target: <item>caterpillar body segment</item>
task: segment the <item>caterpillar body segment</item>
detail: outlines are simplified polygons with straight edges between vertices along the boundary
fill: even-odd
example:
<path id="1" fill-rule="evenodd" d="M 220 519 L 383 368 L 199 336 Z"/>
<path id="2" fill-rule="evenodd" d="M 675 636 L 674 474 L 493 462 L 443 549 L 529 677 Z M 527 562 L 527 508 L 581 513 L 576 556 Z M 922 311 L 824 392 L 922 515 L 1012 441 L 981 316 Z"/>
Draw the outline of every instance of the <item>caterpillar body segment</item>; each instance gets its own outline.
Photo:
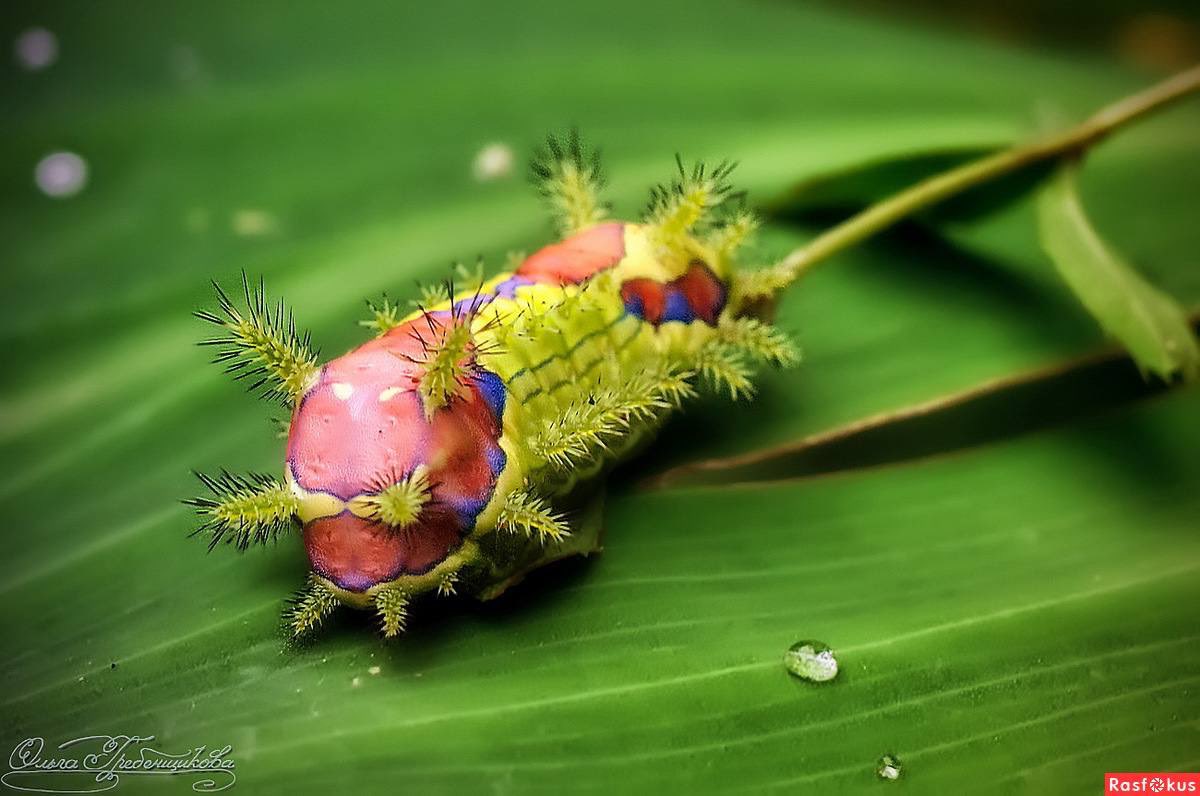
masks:
<path id="1" fill-rule="evenodd" d="M 650 439 L 670 413 L 695 394 L 695 384 L 706 380 L 737 398 L 751 394 L 749 360 L 793 365 L 795 353 L 781 333 L 755 319 L 740 317 L 730 292 L 737 275 L 733 252 L 755 223 L 744 211 L 719 220 L 716 213 L 727 199 L 729 167 L 680 169 L 678 180 L 655 189 L 644 223 L 608 220 L 597 194 L 602 181 L 597 162 L 573 139 L 546 152 L 534 171 L 566 237 L 526 257 L 511 271 L 425 296 L 429 303 L 403 316 L 391 302 L 372 307 L 374 338 L 320 367 L 313 366 L 306 342 L 277 311 L 260 330 L 235 309 L 200 317 L 232 328 L 241 360 L 264 361 L 294 399 L 281 487 L 258 477 L 268 501 L 242 488 L 193 502 L 214 543 L 225 534 L 243 546 L 277 533 L 280 510 L 294 509 L 311 565 L 310 587 L 294 604 L 289 625 L 297 635 L 314 629 L 337 602 L 377 612 L 385 637 L 402 632 L 412 600 L 426 593 L 472 593 L 487 599 L 549 560 L 599 549 L 599 498 L 607 469 Z M 265 531 L 256 530 L 254 509 L 273 524 Z M 268 306 L 260 293 L 247 293 L 251 306 Z M 286 371 L 293 361 L 303 372 Z"/>

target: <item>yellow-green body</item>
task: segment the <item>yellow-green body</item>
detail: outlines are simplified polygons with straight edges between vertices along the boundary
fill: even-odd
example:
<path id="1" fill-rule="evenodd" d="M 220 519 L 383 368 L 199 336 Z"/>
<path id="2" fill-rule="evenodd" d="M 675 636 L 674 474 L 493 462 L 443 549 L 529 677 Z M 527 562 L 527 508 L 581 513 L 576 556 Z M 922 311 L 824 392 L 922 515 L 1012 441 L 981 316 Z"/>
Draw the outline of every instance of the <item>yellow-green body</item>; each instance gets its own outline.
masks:
<path id="1" fill-rule="evenodd" d="M 191 500 L 213 547 L 223 540 L 243 549 L 300 526 L 310 562 L 309 586 L 296 597 L 287 618 L 293 635 L 305 635 L 341 604 L 375 608 L 385 637 L 401 632 L 410 600 L 421 593 L 465 591 L 486 599 L 498 594 L 530 570 L 556 559 L 599 550 L 599 502 L 607 469 L 649 440 L 701 379 L 737 398 L 752 396 L 749 360 L 791 365 L 797 357 L 785 336 L 747 313 L 786 284 L 786 273 L 734 271 L 734 253 L 757 225 L 752 213 L 729 206 L 731 165 L 679 167 L 677 179 L 654 187 L 643 223 L 607 222 L 598 157 L 573 136 L 551 139 L 530 168 L 563 238 L 525 259 L 513 271 L 446 290 L 403 318 L 388 300 L 372 308 L 376 338 L 322 365 L 282 305 L 267 303 L 264 288 L 245 285 L 246 309 L 241 309 L 217 286 L 219 312 L 196 313 L 224 333 L 203 343 L 218 346 L 216 362 L 293 409 L 283 480 L 257 475 L 199 476 L 211 494 Z"/>
<path id="2" fill-rule="evenodd" d="M 619 286 L 637 278 L 665 284 L 681 277 L 692 262 L 701 261 L 721 280 L 728 277 L 728 268 L 717 252 L 688 237 L 685 245 L 666 249 L 644 225 L 624 224 L 624 255 L 614 264 L 577 283 L 536 282 L 519 286 L 510 295 L 484 300 L 514 278 L 514 272 L 501 273 L 479 284 L 461 286 L 452 298 L 414 311 L 385 334 L 399 334 L 411 324 L 419 325 L 427 313 L 448 312 L 454 304 L 462 308 L 476 346 L 478 365 L 500 377 L 506 392 L 499 441 L 508 461 L 496 480 L 495 490 L 460 549 L 428 572 L 382 582 L 364 592 L 350 592 L 325 579 L 321 581 L 345 602 L 366 606 L 382 590 L 399 588 L 409 595 L 435 589 L 449 577 L 488 561 L 492 570 L 475 588 L 484 589 L 511 576 L 496 551 L 518 542 L 522 550 L 509 552 L 514 567 L 527 568 L 526 540 L 513 538 L 498 528 L 500 515 L 511 494 L 532 488 L 554 506 L 560 498 L 590 494 L 589 486 L 625 455 L 643 445 L 658 429 L 674 405 L 632 417 L 620 434 L 608 435 L 570 466 L 556 466 L 540 455 L 536 445 L 559 421 L 600 393 L 669 373 L 680 373 L 699 350 L 713 341 L 718 328 L 699 319 L 666 321 L 655 325 L 627 311 Z M 579 540 L 538 540 L 537 557 L 558 557 L 556 546 L 570 547 Z"/>

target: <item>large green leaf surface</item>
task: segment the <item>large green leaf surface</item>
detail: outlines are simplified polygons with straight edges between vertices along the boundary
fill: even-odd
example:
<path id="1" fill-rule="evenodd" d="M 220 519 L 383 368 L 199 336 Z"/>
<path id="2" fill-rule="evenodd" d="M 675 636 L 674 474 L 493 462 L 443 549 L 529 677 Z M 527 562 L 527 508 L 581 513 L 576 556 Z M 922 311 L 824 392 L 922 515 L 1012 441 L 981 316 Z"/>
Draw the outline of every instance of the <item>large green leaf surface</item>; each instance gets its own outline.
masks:
<path id="1" fill-rule="evenodd" d="M 520 178 L 482 184 L 470 178 L 471 156 L 492 139 L 526 150 L 545 131 L 575 122 L 605 147 L 618 212 L 636 213 L 648 182 L 669 177 L 672 153 L 740 159 L 742 180 L 758 197 L 777 195 L 799 180 L 912 151 L 989 146 L 1025 133 L 1041 100 L 1077 117 L 1147 80 L 1095 56 L 1069 60 L 826 8 L 690 3 L 689 13 L 641 4 L 461 8 L 376 5 L 43 6 L 5 18 L 4 36 L 35 22 L 58 32 L 64 56 L 45 74 L 4 73 L 4 138 L 0 339 L 6 351 L 0 433 L 6 574 L 0 580 L 5 747 L 21 737 L 127 732 L 157 735 L 163 748 L 233 744 L 240 786 L 291 793 L 347 786 L 389 791 L 740 790 L 871 787 L 876 757 L 893 751 L 907 763 L 899 788 L 1092 792 L 1102 771 L 1197 767 L 1197 667 L 1196 392 L 1173 394 L 1093 421 L 936 460 L 770 486 L 639 492 L 622 476 L 609 503 L 607 551 L 595 560 L 556 567 L 486 607 L 465 600 L 418 606 L 408 638 L 384 645 L 361 615 L 345 614 L 311 647 L 286 649 L 275 626 L 282 598 L 301 583 L 305 559 L 295 539 L 239 557 L 186 539 L 190 467 L 278 470 L 282 451 L 263 410 L 206 365 L 189 312 L 207 300 L 206 280 L 250 269 L 287 297 L 328 353 L 356 344 L 362 298 L 443 275 L 451 261 L 539 246 L 549 226 Z M 829 261 L 785 299 L 779 319 L 808 353 L 797 371 L 766 374 L 756 404 L 704 403 L 668 429 L 641 469 L 773 445 L 1086 352 L 1104 341 L 1041 255 L 1028 202 L 940 235 L 910 227 Z M 1082 193 L 1098 230 L 1189 307 L 1199 300 L 1195 108 L 1180 107 L 1103 146 L 1082 175 Z M 29 186 L 33 162 L 59 146 L 81 152 L 92 166 L 89 189 L 71 201 L 48 201 Z M 799 637 L 820 637 L 841 651 L 843 676 L 821 688 L 788 679 L 779 659 Z M 780 255 L 814 231 L 775 223 L 764 231 L 758 256 Z"/>
<path id="2" fill-rule="evenodd" d="M 7 621 L 26 637 L 46 639 L 8 667 L 10 732 L 58 735 L 117 727 L 152 729 L 164 744 L 233 743 L 245 785 L 279 792 L 352 786 L 383 790 L 401 780 L 415 792 L 476 792 L 501 782 L 517 790 L 559 792 L 576 787 L 747 789 L 818 783 L 841 790 L 871 783 L 875 758 L 890 751 L 906 761 L 906 782 L 920 791 L 1095 788 L 1103 770 L 1186 769 L 1199 764 L 1200 642 L 1193 609 L 1200 596 L 1200 541 L 1197 537 L 1195 390 L 1080 425 L 945 459 L 836 477 L 768 485 L 628 494 L 611 501 L 605 554 L 548 574 L 495 604 L 421 611 L 402 645 L 373 640 L 366 622 L 349 616 L 308 649 L 283 650 L 275 634 L 279 591 L 292 584 L 299 557 L 280 553 L 172 569 L 170 590 L 150 574 L 179 544 L 167 534 L 90 557 L 90 569 L 121 572 L 122 604 L 86 599 L 65 577 L 42 584 L 52 609 Z M 843 672 L 831 685 L 790 680 L 780 661 L 787 644 L 810 636 L 836 646 Z"/>

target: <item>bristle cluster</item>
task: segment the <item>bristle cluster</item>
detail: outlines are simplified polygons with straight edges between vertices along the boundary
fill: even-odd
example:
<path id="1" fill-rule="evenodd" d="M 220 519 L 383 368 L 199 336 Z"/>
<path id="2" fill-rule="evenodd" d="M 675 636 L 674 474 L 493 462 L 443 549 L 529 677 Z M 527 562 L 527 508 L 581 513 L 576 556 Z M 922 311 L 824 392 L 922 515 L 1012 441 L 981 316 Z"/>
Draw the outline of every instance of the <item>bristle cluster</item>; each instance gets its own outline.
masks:
<path id="1" fill-rule="evenodd" d="M 739 311 L 756 304 L 770 301 L 795 279 L 792 271 L 777 265 L 753 270 L 739 270 L 734 276 L 731 292 L 730 306 L 732 310 Z"/>
<path id="2" fill-rule="evenodd" d="M 754 318 L 744 317 L 740 318 L 723 318 L 718 327 L 719 339 L 726 344 L 757 360 L 770 363 L 778 367 L 792 367 L 800 362 L 800 354 L 792 341 L 778 328 Z"/>
<path id="3" fill-rule="evenodd" d="M 418 285 L 419 297 L 408 302 L 415 308 L 426 309 L 437 306 L 453 298 L 448 293 L 448 283 L 443 281 L 432 283 L 423 283 Z"/>
<path id="4" fill-rule="evenodd" d="M 237 308 L 218 283 L 213 282 L 219 305 L 219 313 L 200 311 L 195 313 L 196 317 L 221 327 L 228 333 L 224 336 L 205 340 L 199 344 L 219 348 L 213 362 L 226 364 L 226 372 L 234 374 L 235 379 L 256 379 L 249 388 L 251 392 L 262 392 L 289 405 L 297 401 L 318 371 L 316 352 L 310 350 L 309 335 L 297 333 L 293 315 L 280 299 L 272 309 L 267 300 L 263 281 L 253 290 L 243 272 L 243 287 L 246 305 L 245 313 Z"/>
<path id="5" fill-rule="evenodd" d="M 727 390 L 732 400 L 747 399 L 753 398 L 756 389 L 750 379 L 751 372 L 742 353 L 728 344 L 717 342 L 707 345 L 698 351 L 694 360 L 694 366 L 714 389 Z"/>
<path id="6" fill-rule="evenodd" d="M 520 534 L 537 539 L 543 544 L 549 541 L 559 541 L 570 534 L 569 527 L 562 516 L 553 512 L 542 498 L 527 491 L 519 490 L 508 494 L 497 518 L 497 526 L 507 532 Z"/>
<path id="7" fill-rule="evenodd" d="M 439 410 L 461 395 L 480 369 L 480 359 L 498 353 L 499 347 L 494 332 L 500 323 L 500 315 L 493 314 L 488 318 L 480 320 L 480 309 L 487 304 L 478 287 L 472 297 L 454 302 L 448 310 L 430 311 L 422 307 L 424 323 L 411 330 L 412 337 L 420 344 L 421 352 L 416 355 L 398 355 L 416 365 L 417 389 L 421 396 L 426 417 L 431 418 Z M 448 281 L 445 286 L 446 295 L 456 296 L 453 281 Z"/>
<path id="8" fill-rule="evenodd" d="M 544 148 L 538 150 L 531 165 L 531 179 L 551 207 L 560 233 L 566 236 L 596 224 L 607 216 L 607 208 L 600 200 L 600 193 L 605 183 L 598 151 L 588 148 L 582 143 L 577 130 L 572 129 L 564 139 L 549 135 Z"/>
<path id="9" fill-rule="evenodd" d="M 476 292 L 481 290 L 485 279 L 485 265 L 482 259 L 477 259 L 474 266 L 469 267 L 460 261 L 454 264 L 454 278 L 463 292 Z"/>
<path id="10" fill-rule="evenodd" d="M 403 529 L 415 523 L 431 498 L 430 484 L 424 467 L 419 467 L 410 473 L 383 487 L 376 494 L 368 495 L 363 498 L 371 510 L 371 518 L 396 530 Z"/>
<path id="11" fill-rule="evenodd" d="M 402 321 L 400 307 L 392 302 L 385 293 L 378 304 L 369 300 L 366 303 L 372 317 L 366 320 L 359 321 L 359 325 L 374 331 L 377 336 L 381 336 L 400 325 Z"/>
<path id="12" fill-rule="evenodd" d="M 751 211 L 743 209 L 734 213 L 713 229 L 706 239 L 707 245 L 715 251 L 722 260 L 728 261 L 734 254 L 758 228 L 760 224 L 758 217 Z"/>
<path id="13" fill-rule="evenodd" d="M 670 248 L 677 247 L 687 235 L 713 221 L 716 210 L 734 195 L 728 179 L 736 164 L 725 160 L 710 170 L 700 161 L 688 171 L 678 154 L 676 159 L 678 175 L 671 183 L 654 186 L 645 215 L 645 222 L 652 227 L 660 243 Z"/>
<path id="14" fill-rule="evenodd" d="M 210 551 L 223 540 L 234 545 L 240 550 L 245 550 L 252 544 L 265 544 L 293 527 L 294 517 L 299 509 L 299 500 L 288 488 L 269 476 L 252 473 L 244 477 L 224 471 L 216 477 L 197 472 L 196 476 L 212 495 L 184 500 L 185 504 L 192 506 L 205 522 L 193 533 L 208 535 Z"/>
<path id="15" fill-rule="evenodd" d="M 449 572 L 441 578 L 436 589 L 439 596 L 450 596 L 455 594 L 458 581 L 458 575 L 454 572 Z"/>
<path id="16" fill-rule="evenodd" d="M 657 372 L 645 374 L 618 385 L 597 389 L 584 399 L 571 404 L 558 417 L 548 421 L 540 432 L 529 439 L 529 447 L 534 456 L 556 468 L 563 470 L 590 459 L 607 448 L 610 442 L 627 434 L 634 421 L 651 419 L 657 412 L 679 405 L 685 399 L 695 394 L 687 379 L 691 375 L 664 369 Z"/>
<path id="17" fill-rule="evenodd" d="M 474 340 L 468 319 L 453 318 L 450 323 L 438 323 L 431 320 L 429 326 L 433 339 L 429 341 L 423 341 L 425 355 L 420 364 L 421 372 L 417 389 L 422 397 L 426 417 L 430 419 L 437 410 L 449 404 L 452 398 L 459 394 L 471 372 L 470 355 Z"/>
<path id="18" fill-rule="evenodd" d="M 327 586 L 314 575 L 310 574 L 307 586 L 292 598 L 289 608 L 285 614 L 285 619 L 293 637 L 299 638 L 308 634 L 320 626 L 338 605 L 338 598 Z"/>
<path id="19" fill-rule="evenodd" d="M 404 591 L 396 587 L 382 589 L 376 593 L 373 599 L 373 604 L 380 621 L 381 632 L 385 638 L 392 638 L 400 634 L 405 628 L 409 598 Z"/>

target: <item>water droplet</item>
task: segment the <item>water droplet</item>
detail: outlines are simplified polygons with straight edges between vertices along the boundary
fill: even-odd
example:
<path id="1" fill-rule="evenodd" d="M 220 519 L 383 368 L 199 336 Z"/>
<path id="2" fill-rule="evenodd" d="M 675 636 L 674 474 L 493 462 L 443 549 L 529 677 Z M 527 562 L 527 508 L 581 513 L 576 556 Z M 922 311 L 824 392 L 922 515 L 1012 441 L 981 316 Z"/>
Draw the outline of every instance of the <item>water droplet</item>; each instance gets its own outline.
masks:
<path id="1" fill-rule="evenodd" d="M 480 181 L 488 181 L 506 177 L 512 172 L 515 158 L 513 151 L 506 143 L 492 143 L 482 148 L 477 154 L 473 163 L 473 170 L 475 178 Z"/>
<path id="2" fill-rule="evenodd" d="M 827 682 L 838 675 L 838 662 L 832 649 L 825 643 L 814 640 L 803 640 L 795 643 L 786 652 L 784 658 L 785 667 L 794 676 L 814 682 Z"/>
<path id="3" fill-rule="evenodd" d="M 55 63 L 58 57 L 59 49 L 58 40 L 55 34 L 43 28 L 36 27 L 27 30 L 20 34 L 16 40 L 14 49 L 18 64 L 23 68 L 29 71 L 37 71 L 47 68 Z"/>
<path id="4" fill-rule="evenodd" d="M 876 770 L 878 777 L 885 780 L 895 780 L 899 779 L 902 773 L 902 766 L 900 761 L 895 755 L 889 754 L 885 754 L 879 759 Z"/>
<path id="5" fill-rule="evenodd" d="M 85 160 L 73 152 L 63 151 L 50 154 L 37 163 L 35 170 L 35 182 L 42 192 L 51 197 L 58 198 L 67 198 L 79 193 L 86 185 L 88 174 L 88 167 Z"/>
<path id="6" fill-rule="evenodd" d="M 377 665 L 369 667 L 368 672 L 371 675 L 379 675 L 381 671 L 381 667 Z"/>

